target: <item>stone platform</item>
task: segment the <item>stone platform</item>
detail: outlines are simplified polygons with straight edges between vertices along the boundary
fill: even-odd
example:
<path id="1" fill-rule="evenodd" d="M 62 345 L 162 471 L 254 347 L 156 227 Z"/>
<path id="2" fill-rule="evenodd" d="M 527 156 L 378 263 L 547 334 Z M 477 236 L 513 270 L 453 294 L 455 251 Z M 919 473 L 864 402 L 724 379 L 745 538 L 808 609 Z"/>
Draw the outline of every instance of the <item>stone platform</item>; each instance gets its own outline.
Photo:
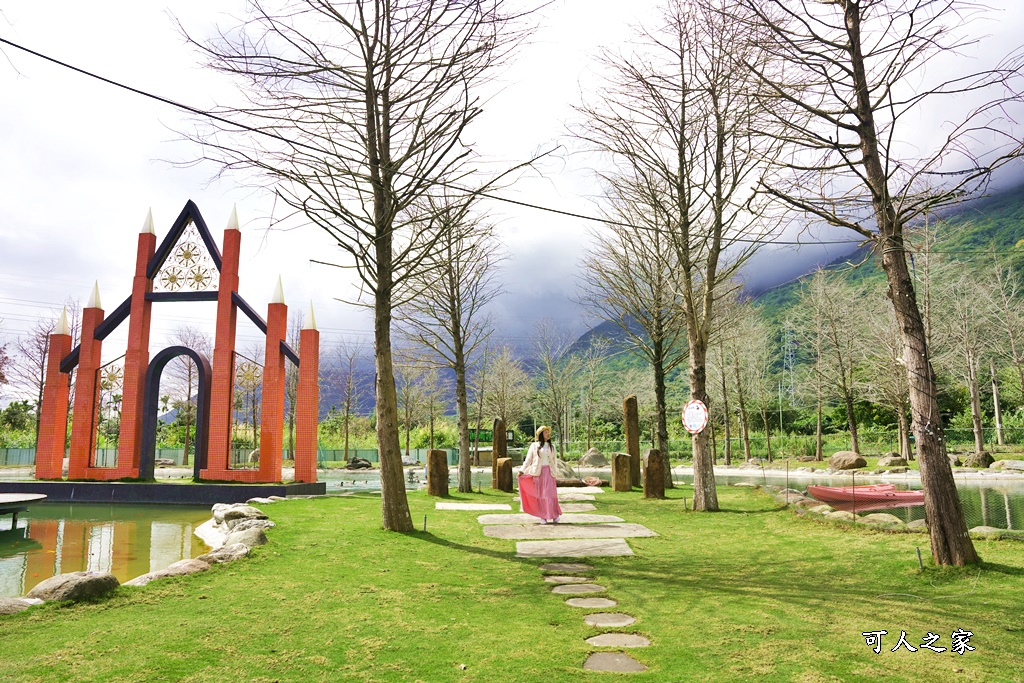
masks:
<path id="1" fill-rule="evenodd" d="M 659 535 L 643 525 L 624 523 L 577 524 L 511 525 L 485 526 L 483 530 L 486 537 L 522 540 L 526 539 L 618 539 L 632 537 L 649 537 Z"/>

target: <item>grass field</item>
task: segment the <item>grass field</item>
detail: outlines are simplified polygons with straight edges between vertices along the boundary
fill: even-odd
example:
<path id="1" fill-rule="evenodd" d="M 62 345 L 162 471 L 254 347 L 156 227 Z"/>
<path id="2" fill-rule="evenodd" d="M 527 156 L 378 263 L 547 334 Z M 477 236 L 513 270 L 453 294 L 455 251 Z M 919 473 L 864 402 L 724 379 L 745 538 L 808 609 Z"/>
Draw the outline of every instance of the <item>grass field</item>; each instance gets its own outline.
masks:
<path id="1" fill-rule="evenodd" d="M 660 536 L 629 540 L 636 557 L 592 558 L 594 576 L 637 622 L 623 630 L 648 635 L 653 646 L 629 652 L 651 669 L 637 674 L 589 673 L 580 668 L 591 648 L 583 640 L 600 631 L 583 623 L 584 610 L 569 607 L 541 580 L 540 561 L 515 558 L 514 542 L 485 538 L 473 512 L 439 511 L 423 492 L 409 494 L 418 532 L 401 534 L 380 530 L 379 496 L 362 495 L 282 502 L 265 509 L 279 525 L 250 558 L 195 575 L 162 580 L 143 588 L 121 588 L 109 600 L 93 604 L 46 605 L 0 619 L 0 669 L 3 681 L 132 681 L 371 681 L 578 682 L 634 679 L 638 681 L 1021 681 L 1024 652 L 1024 544 L 1011 541 L 975 541 L 985 563 L 981 568 L 937 569 L 928 564 L 927 535 L 887 533 L 829 525 L 793 514 L 759 491 L 721 486 L 719 514 L 686 512 L 682 498 L 690 489 L 671 490 L 667 501 L 646 501 L 636 492 L 598 494 L 598 511 L 648 526 Z M 946 652 L 892 650 L 904 630 L 915 648 L 930 631 Z M 509 502 L 508 493 L 453 494 L 453 501 Z M 951 634 L 958 629 L 973 632 L 965 655 L 950 652 Z M 877 655 L 861 632 L 887 630 Z M 917 546 L 925 556 L 925 571 L 918 569 Z"/>

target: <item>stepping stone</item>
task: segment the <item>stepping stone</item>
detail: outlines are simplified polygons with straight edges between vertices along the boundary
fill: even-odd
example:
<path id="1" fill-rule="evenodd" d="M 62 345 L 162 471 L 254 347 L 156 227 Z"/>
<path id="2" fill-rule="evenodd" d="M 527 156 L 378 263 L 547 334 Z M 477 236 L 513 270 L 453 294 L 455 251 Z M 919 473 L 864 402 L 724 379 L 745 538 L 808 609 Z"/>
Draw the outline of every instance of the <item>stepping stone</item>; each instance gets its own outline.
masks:
<path id="1" fill-rule="evenodd" d="M 597 584 L 589 583 L 573 584 L 555 586 L 551 592 L 557 594 L 581 594 L 601 592 L 606 591 L 606 587 Z"/>
<path id="2" fill-rule="evenodd" d="M 434 509 L 441 510 L 504 510 L 511 511 L 511 505 L 505 504 L 489 504 L 467 503 L 441 502 L 437 502 Z"/>
<path id="3" fill-rule="evenodd" d="M 635 634 L 606 633 L 586 639 L 587 643 L 593 646 L 600 647 L 620 647 L 627 648 L 646 647 L 650 645 L 650 640 L 646 637 Z"/>
<path id="4" fill-rule="evenodd" d="M 583 665 L 584 670 L 615 672 L 637 672 L 647 670 L 646 666 L 638 662 L 628 655 L 624 653 L 602 652 L 598 652 L 590 655 Z"/>
<path id="5" fill-rule="evenodd" d="M 617 606 L 617 601 L 606 598 L 570 598 L 565 601 L 567 605 L 580 608 L 608 608 Z"/>
<path id="6" fill-rule="evenodd" d="M 581 525 L 567 525 L 559 523 L 543 525 L 507 525 L 485 526 L 483 530 L 485 536 L 493 538 L 514 539 L 603 539 L 637 537 L 649 537 L 659 535 L 642 525 L 626 523 L 605 523 Z"/>
<path id="7" fill-rule="evenodd" d="M 517 557 L 589 557 L 634 555 L 632 550 L 624 539 L 578 539 L 574 540 L 530 541 L 517 543 Z"/>
<path id="8" fill-rule="evenodd" d="M 539 567 L 540 570 L 547 571 L 551 571 L 567 573 L 578 572 L 586 572 L 594 569 L 594 567 L 588 564 L 578 563 L 547 563 Z"/>
<path id="9" fill-rule="evenodd" d="M 549 583 L 564 584 L 581 584 L 590 582 L 592 579 L 588 577 L 574 576 L 569 576 L 549 575 L 543 577 L 544 581 Z"/>
<path id="10" fill-rule="evenodd" d="M 595 496 L 591 494 L 579 493 L 558 493 L 558 501 L 596 501 Z"/>
<path id="11" fill-rule="evenodd" d="M 585 616 L 585 622 L 591 626 L 604 628 L 629 626 L 637 620 L 630 615 L 619 613 L 592 613 Z"/>
<path id="12" fill-rule="evenodd" d="M 540 518 L 524 513 L 517 514 L 492 514 L 480 515 L 476 520 L 482 524 L 487 525 L 541 524 Z M 576 514 L 564 514 L 560 516 L 558 524 L 583 524 L 606 523 L 618 523 L 625 522 L 622 518 L 610 515 Z"/>
<path id="13" fill-rule="evenodd" d="M 604 493 L 604 489 L 600 487 L 583 486 L 585 487 L 556 487 L 557 493 L 559 495 L 567 494 L 571 493 L 590 494 Z"/>
<path id="14" fill-rule="evenodd" d="M 591 503 L 560 503 L 560 507 L 563 513 L 580 513 L 594 511 L 598 508 Z"/>

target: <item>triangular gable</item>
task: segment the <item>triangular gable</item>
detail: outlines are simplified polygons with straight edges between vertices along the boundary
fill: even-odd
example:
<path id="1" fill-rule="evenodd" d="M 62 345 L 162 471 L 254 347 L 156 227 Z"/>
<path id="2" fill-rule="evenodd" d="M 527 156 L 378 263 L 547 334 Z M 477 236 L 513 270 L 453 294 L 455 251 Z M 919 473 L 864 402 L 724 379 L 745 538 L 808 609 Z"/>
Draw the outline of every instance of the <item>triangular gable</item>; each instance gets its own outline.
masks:
<path id="1" fill-rule="evenodd" d="M 211 259 L 219 272 L 222 266 L 221 253 L 196 205 L 192 200 L 188 200 L 175 222 L 170 231 L 165 237 L 149 262 L 147 268 L 147 276 L 150 280 L 159 272 L 169 257 L 188 226 L 194 223 Z"/>

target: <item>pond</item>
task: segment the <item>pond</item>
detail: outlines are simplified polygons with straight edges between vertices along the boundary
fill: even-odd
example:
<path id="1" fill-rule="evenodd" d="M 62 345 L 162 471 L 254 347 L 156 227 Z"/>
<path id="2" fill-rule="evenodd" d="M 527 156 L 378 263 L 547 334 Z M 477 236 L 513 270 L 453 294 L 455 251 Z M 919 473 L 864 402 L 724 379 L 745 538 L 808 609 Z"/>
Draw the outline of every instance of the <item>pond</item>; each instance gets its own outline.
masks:
<path id="1" fill-rule="evenodd" d="M 208 549 L 193 533 L 194 529 L 210 518 L 210 508 L 205 506 L 138 505 L 38 503 L 19 515 L 17 529 L 11 529 L 11 515 L 0 518 L 0 597 L 20 597 L 41 581 L 58 574 L 79 571 L 112 572 L 122 583 L 143 574 L 165 568 L 174 562 L 204 554 Z"/>

